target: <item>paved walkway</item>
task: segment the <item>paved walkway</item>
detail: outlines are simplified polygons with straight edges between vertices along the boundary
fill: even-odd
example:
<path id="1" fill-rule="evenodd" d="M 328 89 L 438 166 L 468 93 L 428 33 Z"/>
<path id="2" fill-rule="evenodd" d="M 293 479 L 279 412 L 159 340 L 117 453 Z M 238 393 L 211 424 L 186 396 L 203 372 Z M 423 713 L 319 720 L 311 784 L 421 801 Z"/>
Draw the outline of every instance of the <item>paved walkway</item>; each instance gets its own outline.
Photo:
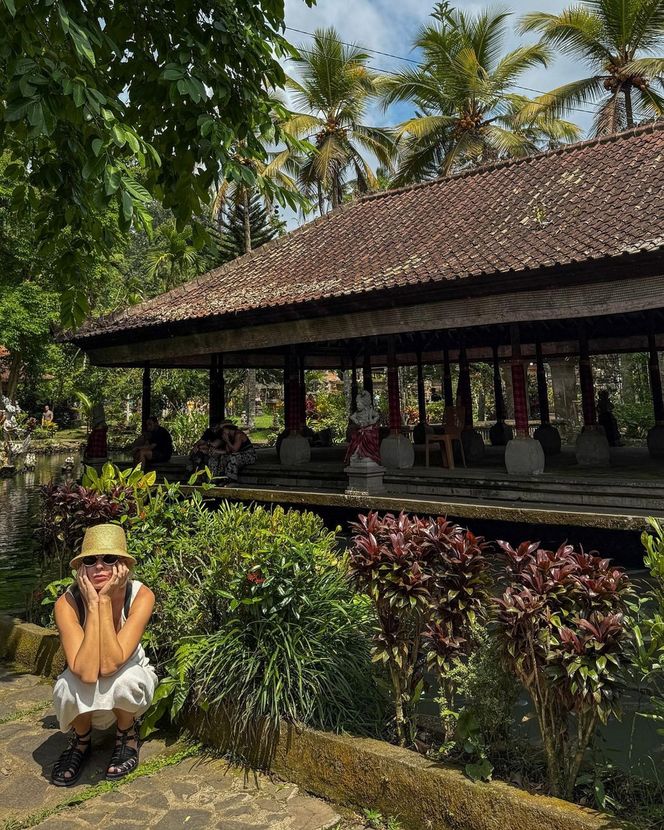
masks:
<path id="1" fill-rule="evenodd" d="M 335 827 L 349 828 L 331 805 L 301 793 L 296 786 L 256 775 L 247 780 L 242 771 L 221 761 L 188 755 L 184 745 L 157 739 L 149 741 L 142 747 L 139 774 L 134 780 L 116 785 L 100 784 L 113 745 L 113 732 L 101 735 L 95 732 L 93 755 L 79 783 L 71 788 L 57 788 L 49 784 L 50 769 L 66 743 L 59 730 L 51 706 L 51 685 L 42 678 L 18 673 L 0 665 L 0 829 L 7 830 L 36 827 L 52 830 L 98 827 L 127 828 L 158 828 L 162 830 L 217 828 L 232 830 L 322 830 Z"/>

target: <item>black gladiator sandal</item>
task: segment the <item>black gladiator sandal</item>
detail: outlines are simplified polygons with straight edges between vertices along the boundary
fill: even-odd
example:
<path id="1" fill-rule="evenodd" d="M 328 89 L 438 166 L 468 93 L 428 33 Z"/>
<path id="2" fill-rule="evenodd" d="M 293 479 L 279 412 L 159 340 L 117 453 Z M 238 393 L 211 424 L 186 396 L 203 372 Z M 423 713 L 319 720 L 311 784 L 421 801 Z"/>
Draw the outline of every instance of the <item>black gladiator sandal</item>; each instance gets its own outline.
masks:
<path id="1" fill-rule="evenodd" d="M 117 780 L 124 777 L 138 766 L 139 760 L 139 756 L 140 742 L 138 734 L 138 725 L 136 721 L 130 727 L 124 730 L 118 728 L 116 734 L 117 743 L 107 768 L 115 767 L 118 771 L 112 773 L 107 771 L 106 776 L 106 780 Z M 137 742 L 137 749 L 127 746 L 127 741 L 135 738 Z"/>
<path id="2" fill-rule="evenodd" d="M 76 783 L 80 776 L 91 751 L 91 737 L 92 728 L 82 735 L 77 734 L 73 729 L 67 749 L 61 754 L 51 773 L 51 781 L 55 786 L 68 787 Z M 85 745 L 85 750 L 78 749 L 79 745 Z M 70 773 L 70 777 L 65 777 L 66 772 Z"/>

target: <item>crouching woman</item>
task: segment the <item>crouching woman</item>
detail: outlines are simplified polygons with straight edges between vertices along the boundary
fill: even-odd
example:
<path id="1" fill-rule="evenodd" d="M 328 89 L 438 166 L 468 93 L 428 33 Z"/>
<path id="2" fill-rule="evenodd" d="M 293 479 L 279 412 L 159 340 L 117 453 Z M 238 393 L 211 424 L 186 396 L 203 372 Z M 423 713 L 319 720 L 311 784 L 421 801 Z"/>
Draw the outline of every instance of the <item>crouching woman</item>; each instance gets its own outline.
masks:
<path id="1" fill-rule="evenodd" d="M 63 731 L 72 730 L 68 746 L 54 766 L 51 781 L 58 786 L 70 786 L 77 781 L 91 752 L 91 728 L 105 729 L 117 722 L 116 742 L 105 777 L 112 780 L 124 777 L 138 765 L 139 747 L 137 720 L 150 706 L 158 680 L 140 643 L 154 606 L 154 596 L 151 590 L 130 576 L 136 559 L 127 552 L 125 532 L 120 526 L 105 524 L 86 530 L 81 552 L 70 563 L 77 573 L 76 584 L 58 599 L 55 605 L 55 617 L 68 667 L 57 679 L 54 689 L 54 703 L 60 727 Z"/>

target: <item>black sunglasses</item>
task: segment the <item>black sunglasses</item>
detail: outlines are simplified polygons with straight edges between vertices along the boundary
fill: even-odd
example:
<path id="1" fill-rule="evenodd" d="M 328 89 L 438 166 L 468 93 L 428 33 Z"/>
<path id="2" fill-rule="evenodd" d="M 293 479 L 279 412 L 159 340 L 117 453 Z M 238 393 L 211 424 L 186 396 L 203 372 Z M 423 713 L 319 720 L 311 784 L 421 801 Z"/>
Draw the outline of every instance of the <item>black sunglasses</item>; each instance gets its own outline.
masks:
<path id="1" fill-rule="evenodd" d="M 86 556 L 82 558 L 82 562 L 86 567 L 90 567 L 95 565 L 100 558 L 104 564 L 108 565 L 112 565 L 118 562 L 119 557 L 115 555 L 104 555 L 102 556 Z"/>

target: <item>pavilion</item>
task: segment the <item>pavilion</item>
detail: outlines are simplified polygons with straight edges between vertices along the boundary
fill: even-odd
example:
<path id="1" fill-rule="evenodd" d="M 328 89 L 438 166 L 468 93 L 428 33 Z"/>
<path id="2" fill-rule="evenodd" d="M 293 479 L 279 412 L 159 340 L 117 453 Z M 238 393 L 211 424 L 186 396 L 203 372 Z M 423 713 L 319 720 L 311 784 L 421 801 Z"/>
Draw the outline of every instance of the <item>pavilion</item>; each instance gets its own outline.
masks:
<path id="1" fill-rule="evenodd" d="M 419 420 L 427 423 L 422 366 L 439 364 L 445 404 L 462 403 L 465 413 L 463 441 L 474 471 L 480 470 L 485 443 L 474 429 L 469 364 L 488 361 L 493 367 L 496 421 L 491 442 L 504 446 L 504 466 L 495 476 L 502 481 L 535 480 L 561 445 L 549 415 L 545 363 L 560 357 L 577 358 L 584 425 L 576 444 L 576 460 L 592 479 L 610 460 L 608 441 L 597 421 L 592 355 L 648 351 L 654 422 L 647 441 L 652 457 L 664 456 L 664 405 L 658 353 L 664 346 L 664 120 L 629 131 L 516 160 L 503 161 L 411 187 L 377 193 L 352 202 L 170 292 L 104 318 L 89 321 L 68 338 L 85 350 L 97 366 L 142 367 L 144 413 L 148 413 L 152 367 L 210 369 L 210 419 L 224 412 L 224 369 L 228 367 L 283 368 L 288 436 L 281 448 L 282 476 L 311 468 L 309 443 L 299 435 L 305 421 L 305 369 L 351 369 L 355 395 L 360 373 L 364 387 L 372 391 L 372 370 L 387 367 L 389 436 L 382 443 L 382 461 L 389 475 L 413 476 L 414 449 L 401 430 L 398 365 L 417 366 Z M 536 362 L 541 424 L 534 437 L 529 434 L 525 363 Z M 500 365 L 510 365 L 516 435 L 507 427 Z M 411 492 L 425 492 L 433 477 L 430 473 Z M 437 468 L 436 487 L 445 489 L 444 471 Z M 458 389 L 452 389 L 452 365 L 458 365 Z"/>

